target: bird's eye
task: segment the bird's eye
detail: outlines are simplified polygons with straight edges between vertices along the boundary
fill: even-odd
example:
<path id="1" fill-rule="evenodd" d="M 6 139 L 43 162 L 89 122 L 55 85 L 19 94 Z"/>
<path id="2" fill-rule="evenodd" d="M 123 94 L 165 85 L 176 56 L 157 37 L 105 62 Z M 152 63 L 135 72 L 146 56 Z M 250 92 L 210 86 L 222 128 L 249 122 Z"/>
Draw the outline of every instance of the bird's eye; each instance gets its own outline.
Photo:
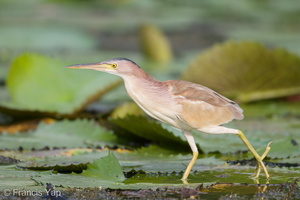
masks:
<path id="1" fill-rule="evenodd" d="M 117 64 L 114 63 L 113 65 L 112 63 L 112 67 L 115 68 L 117 67 Z"/>

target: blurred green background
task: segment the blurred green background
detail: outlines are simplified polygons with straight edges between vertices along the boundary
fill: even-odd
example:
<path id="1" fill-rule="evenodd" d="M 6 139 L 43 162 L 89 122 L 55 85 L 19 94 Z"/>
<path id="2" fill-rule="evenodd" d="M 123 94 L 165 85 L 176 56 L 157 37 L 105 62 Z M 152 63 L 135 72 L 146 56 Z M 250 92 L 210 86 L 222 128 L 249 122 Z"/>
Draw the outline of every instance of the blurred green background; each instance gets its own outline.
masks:
<path id="1" fill-rule="evenodd" d="M 155 25 L 164 32 L 171 44 L 174 55 L 173 59 L 179 60 L 186 59 L 181 64 L 180 72 L 188 65 L 190 58 L 215 43 L 230 39 L 235 40 L 252 40 L 261 42 L 270 47 L 282 47 L 295 54 L 300 55 L 300 1 L 263 0 L 227 1 L 210 0 L 203 1 L 191 0 L 187 1 L 173 0 L 84 0 L 28 0 L 24 1 L 12 0 L 0 0 L 0 78 L 3 83 L 9 66 L 15 56 L 23 52 L 38 52 L 63 59 L 71 63 L 92 62 L 115 57 L 128 57 L 141 63 L 143 59 L 139 37 L 139 30 L 142 25 L 149 24 Z"/>

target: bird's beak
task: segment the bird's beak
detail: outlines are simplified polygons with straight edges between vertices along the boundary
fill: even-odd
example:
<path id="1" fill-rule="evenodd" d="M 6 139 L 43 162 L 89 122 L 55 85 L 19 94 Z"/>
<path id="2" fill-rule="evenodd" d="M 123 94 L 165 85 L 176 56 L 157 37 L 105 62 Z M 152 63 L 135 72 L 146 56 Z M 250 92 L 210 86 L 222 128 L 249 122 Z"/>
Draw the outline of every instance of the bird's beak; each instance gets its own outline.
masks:
<path id="1" fill-rule="evenodd" d="M 108 63 L 90 63 L 88 64 L 79 64 L 67 66 L 66 68 L 81 69 L 89 69 L 101 71 L 110 71 L 115 70 L 115 67 L 112 67 L 115 65 Z"/>

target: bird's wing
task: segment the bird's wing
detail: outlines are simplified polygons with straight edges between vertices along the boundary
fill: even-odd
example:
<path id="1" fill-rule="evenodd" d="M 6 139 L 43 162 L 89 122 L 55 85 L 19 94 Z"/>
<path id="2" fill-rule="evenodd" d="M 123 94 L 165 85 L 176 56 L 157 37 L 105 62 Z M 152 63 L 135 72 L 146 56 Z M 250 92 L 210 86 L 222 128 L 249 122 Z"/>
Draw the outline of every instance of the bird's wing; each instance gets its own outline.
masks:
<path id="1" fill-rule="evenodd" d="M 201 128 L 207 126 L 211 126 L 223 124 L 228 122 L 234 119 L 243 119 L 242 109 L 234 102 L 212 90 L 204 86 L 197 84 L 189 82 L 176 80 L 168 81 L 165 82 L 168 86 L 170 92 L 177 100 L 182 106 L 182 109 L 179 115 L 179 119 L 186 123 L 190 126 L 194 128 Z"/>

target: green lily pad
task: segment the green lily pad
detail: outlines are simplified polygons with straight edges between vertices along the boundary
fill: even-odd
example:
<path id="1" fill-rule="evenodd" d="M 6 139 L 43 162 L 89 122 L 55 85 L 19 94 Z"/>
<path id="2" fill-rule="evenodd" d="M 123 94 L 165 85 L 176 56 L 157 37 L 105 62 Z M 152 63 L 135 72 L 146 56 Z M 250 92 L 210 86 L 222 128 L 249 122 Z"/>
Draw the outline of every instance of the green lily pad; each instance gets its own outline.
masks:
<path id="1" fill-rule="evenodd" d="M 50 171 L 38 172 L 35 171 L 21 170 L 12 165 L 8 166 L 0 166 L 0 189 L 10 189 L 25 188 L 28 190 L 38 189 L 42 191 L 46 189 L 42 188 L 36 184 L 42 182 L 44 186 L 47 183 L 51 183 L 55 184 L 58 183 L 57 180 L 61 183 L 56 186 L 75 187 L 83 187 L 81 188 L 91 187 L 108 186 L 111 184 L 116 184 L 125 180 L 125 178 L 118 161 L 112 152 L 105 153 L 108 154 L 100 158 L 96 159 L 91 163 L 87 164 L 87 169 L 79 174 L 75 173 L 69 174 L 54 174 Z M 46 182 L 40 181 L 47 178 Z M 58 178 L 61 177 L 62 179 Z"/>
<path id="2" fill-rule="evenodd" d="M 108 152 L 108 155 L 98 159 L 93 162 L 94 163 L 87 164 L 87 169 L 83 171 L 83 172 L 79 174 L 75 173 L 69 174 L 39 174 L 38 176 L 32 177 L 32 179 L 42 183 L 50 183 L 54 185 L 60 185 L 66 187 L 80 187 L 84 188 L 89 187 L 99 187 L 103 186 L 108 187 L 111 185 L 116 185 L 120 182 L 124 181 L 125 177 L 122 171 L 119 163 L 117 159 L 113 153 Z M 57 183 L 60 182 L 60 184 Z"/>
<path id="3" fill-rule="evenodd" d="M 62 62 L 42 55 L 32 54 L 23 54 L 15 59 L 10 68 L 7 78 L 7 87 L 11 100 L 10 102 L 1 102 L 0 107 L 0 111 L 7 112 L 11 111 L 10 114 L 15 114 L 22 111 L 52 113 L 53 116 L 54 113 L 61 114 L 72 114 L 84 108 L 89 103 L 95 100 L 105 93 L 118 85 L 118 78 L 113 76 L 109 76 L 103 73 L 95 73 L 87 70 L 85 71 L 71 70 L 64 68 L 65 64 Z"/>
<path id="4" fill-rule="evenodd" d="M 31 160 L 26 162 L 22 162 L 17 164 L 18 167 L 23 168 L 34 170 L 54 170 L 60 173 L 64 173 L 71 172 L 81 173 L 83 169 L 87 169 L 88 164 L 93 162 L 93 160 L 101 158 L 108 155 L 108 151 L 98 151 L 96 152 L 91 152 L 83 154 L 75 155 L 68 157 L 69 156 L 64 156 L 46 157 L 44 158 Z"/>
<path id="5" fill-rule="evenodd" d="M 188 68 L 183 74 L 183 79 L 189 81 L 205 85 L 228 97 L 237 99 L 236 101 L 242 102 L 259 101 L 257 100 L 285 97 L 295 95 L 300 93 L 300 84 L 299 80 L 300 74 L 300 58 L 297 56 L 283 49 L 268 49 L 259 43 L 246 41 L 238 42 L 229 41 L 222 44 L 218 44 L 209 49 L 201 54 L 193 60 Z"/>
<path id="6" fill-rule="evenodd" d="M 2 149 L 17 149 L 21 146 L 24 150 L 37 149 L 42 149 L 46 147 L 53 148 L 55 147 L 60 148 L 66 147 L 67 148 L 76 148 L 104 146 L 116 146 L 118 140 L 115 135 L 96 124 L 94 121 L 85 120 L 81 120 L 71 121 L 65 120 L 63 121 L 58 121 L 52 124 L 48 124 L 40 123 L 34 131 L 30 131 L 25 133 L 9 134 L 0 134 L 0 145 Z"/>
<path id="7" fill-rule="evenodd" d="M 41 159 L 42 162 L 45 158 L 58 157 L 64 157 L 62 156 L 68 157 L 80 155 L 82 155 L 84 158 L 89 156 L 86 155 L 92 154 L 95 152 L 95 157 L 92 158 L 96 160 L 98 154 L 96 154 L 96 152 L 101 152 L 106 150 L 109 148 L 100 149 L 82 148 L 62 149 L 52 149 L 50 150 L 46 148 L 45 149 L 32 151 L 30 150 L 26 150 L 20 151 L 19 149 L 17 150 L 12 150 L 0 151 L 0 155 L 3 159 L 7 159 L 12 162 L 15 163 L 21 164 L 26 161 L 31 161 Z M 0 162 L 1 164 L 1 160 L 0 158 Z"/>
<path id="8" fill-rule="evenodd" d="M 15 165 L 9 165 L 7 166 L 0 166 L 0 191 L 1 189 L 0 194 L 5 189 L 10 189 L 29 188 L 33 189 L 40 188 L 41 190 L 41 187 L 37 185 L 35 181 L 30 178 L 35 175 L 39 173 L 35 171 L 22 170 L 18 169 Z"/>
<path id="9" fill-rule="evenodd" d="M 267 156 L 273 159 L 276 158 L 291 158 L 295 157 L 300 156 L 300 147 L 299 142 L 290 137 L 287 138 L 286 138 L 272 142 L 271 146 L 271 150 L 268 154 Z M 264 152 L 264 148 L 260 148 L 259 147 L 258 152 L 262 154 Z M 300 162 L 300 160 L 298 157 L 298 162 Z"/>
<path id="10" fill-rule="evenodd" d="M 117 158 L 115 157 L 114 153 L 113 153 L 109 151 L 107 156 L 101 158 L 96 160 L 92 163 L 87 164 L 87 170 L 84 170 L 82 174 L 83 176 L 97 178 L 103 180 L 107 180 L 112 181 L 121 182 L 125 180 L 125 177 L 123 173 L 120 165 Z"/>
<path id="11" fill-rule="evenodd" d="M 165 125 L 153 120 L 148 120 L 146 117 L 140 116 L 129 115 L 123 118 L 111 119 L 110 122 L 114 125 L 123 129 L 127 131 L 129 135 L 135 136 L 138 138 L 142 138 L 156 143 L 164 147 L 168 147 L 168 148 L 180 150 L 180 148 L 187 149 L 189 148 L 187 142 L 186 143 L 184 138 L 183 140 L 183 136 L 182 134 L 177 132 L 173 132 L 164 128 Z"/>

